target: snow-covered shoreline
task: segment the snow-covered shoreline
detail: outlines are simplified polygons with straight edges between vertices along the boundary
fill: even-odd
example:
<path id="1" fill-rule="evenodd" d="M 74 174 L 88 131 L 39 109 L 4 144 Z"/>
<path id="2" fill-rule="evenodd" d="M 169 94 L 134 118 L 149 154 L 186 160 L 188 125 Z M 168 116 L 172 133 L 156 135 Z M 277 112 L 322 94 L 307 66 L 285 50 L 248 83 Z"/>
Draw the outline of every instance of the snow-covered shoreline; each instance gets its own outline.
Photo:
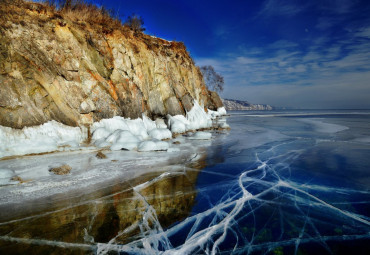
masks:
<path id="1" fill-rule="evenodd" d="M 8 201 L 14 201 L 15 197 L 26 198 L 28 194 L 43 193 L 36 196 L 65 192 L 72 186 L 92 185 L 102 181 L 111 179 L 133 168 L 147 169 L 156 164 L 164 162 L 177 157 L 183 157 L 187 158 L 198 151 L 197 143 L 206 146 L 204 141 L 212 138 L 212 133 L 195 130 L 217 127 L 224 128 L 228 126 L 222 118 L 217 118 L 226 114 L 225 108 L 220 108 L 216 111 L 206 111 L 197 102 L 187 116 L 168 116 L 167 125 L 163 119 L 152 120 L 145 116 L 134 120 L 117 117 L 102 120 L 93 124 L 90 128 L 92 135 L 90 144 L 85 144 L 88 137 L 87 127 L 71 127 L 52 121 L 36 127 L 30 127 L 18 130 L 0 126 L 0 160 L 0 187 L 3 191 L 0 200 L 0 204 Z M 50 168 L 59 166 L 67 163 L 72 168 L 72 172 L 67 176 L 56 176 L 49 172 Z M 95 157 L 97 151 L 102 151 L 108 155 L 107 159 L 99 159 Z M 21 156 L 32 154 L 48 153 L 49 152 L 60 152 L 42 155 Z M 173 140 L 176 134 L 188 132 L 186 136 L 179 136 Z M 22 185 L 15 185 L 23 181 Z"/>
<path id="2" fill-rule="evenodd" d="M 46 153 L 58 151 L 71 151 L 89 149 L 89 147 L 104 148 L 109 148 L 112 150 L 136 150 L 140 151 L 140 147 L 147 147 L 145 151 L 168 150 L 170 147 L 158 142 L 165 139 L 171 139 L 173 134 L 213 127 L 212 120 L 226 114 L 224 107 L 219 108 L 218 111 L 211 111 L 205 112 L 202 106 L 195 102 L 191 111 L 187 112 L 186 117 L 181 115 L 171 116 L 167 115 L 167 125 L 163 119 L 151 120 L 143 114 L 142 118 L 132 120 L 117 116 L 110 119 L 104 119 L 91 125 L 92 140 L 92 144 L 83 144 L 88 138 L 88 129 L 85 127 L 71 127 L 55 121 L 50 121 L 40 126 L 26 127 L 21 130 L 0 126 L 0 159 L 7 157 L 34 154 Z M 226 123 L 220 123 L 219 127 L 228 127 Z M 144 143 L 149 141 L 154 142 L 148 147 Z"/>

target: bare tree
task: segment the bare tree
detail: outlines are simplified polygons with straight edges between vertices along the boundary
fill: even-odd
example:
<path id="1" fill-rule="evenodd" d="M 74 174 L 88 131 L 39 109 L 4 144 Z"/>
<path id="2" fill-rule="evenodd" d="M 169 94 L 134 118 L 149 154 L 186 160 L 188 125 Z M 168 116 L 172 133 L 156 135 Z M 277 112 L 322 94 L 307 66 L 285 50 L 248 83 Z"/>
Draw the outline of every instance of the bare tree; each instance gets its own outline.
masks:
<path id="1" fill-rule="evenodd" d="M 204 66 L 200 67 L 200 70 L 202 73 L 205 83 L 209 90 L 212 90 L 218 92 L 222 92 L 224 88 L 224 80 L 223 76 L 222 76 L 215 71 L 213 66 L 207 65 L 209 66 Z"/>
<path id="2" fill-rule="evenodd" d="M 133 13 L 130 17 L 129 15 L 124 24 L 124 25 L 129 27 L 136 32 L 141 32 L 145 31 L 145 30 L 144 26 L 143 28 L 144 22 L 141 16 L 134 14 Z"/>

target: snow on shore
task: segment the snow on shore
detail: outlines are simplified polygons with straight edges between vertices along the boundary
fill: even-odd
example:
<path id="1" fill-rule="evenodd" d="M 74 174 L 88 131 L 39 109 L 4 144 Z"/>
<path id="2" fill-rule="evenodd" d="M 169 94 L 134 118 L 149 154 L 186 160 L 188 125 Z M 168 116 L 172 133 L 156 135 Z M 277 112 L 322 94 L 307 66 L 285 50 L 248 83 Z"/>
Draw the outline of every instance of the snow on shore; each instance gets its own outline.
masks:
<path id="1" fill-rule="evenodd" d="M 31 127 L 26 127 L 21 130 L 0 126 L 0 159 L 7 156 L 33 154 L 57 151 L 65 151 L 77 149 L 83 141 L 87 139 L 88 134 L 86 128 L 74 127 L 67 126 L 55 121 L 50 121 L 42 125 Z"/>
<path id="2" fill-rule="evenodd" d="M 64 125 L 55 121 L 50 121 L 40 126 L 26 127 L 21 130 L 0 126 L 0 159 L 4 157 L 44 153 L 56 151 L 68 151 L 88 149 L 108 148 L 113 151 L 118 150 L 128 150 L 149 151 L 166 150 L 171 147 L 167 142 L 163 141 L 172 138 L 172 133 L 184 133 L 188 131 L 206 128 L 210 128 L 215 124 L 211 121 L 221 116 L 227 114 L 224 107 L 218 109 L 218 111 L 211 111 L 205 112 L 203 107 L 194 101 L 194 106 L 185 116 L 180 115 L 174 116 L 167 115 L 167 120 L 159 119 L 154 121 L 145 116 L 134 120 L 122 118 L 117 116 L 110 119 L 104 119 L 91 125 L 92 139 L 92 145 L 83 145 L 84 141 L 87 141 L 88 135 L 87 128 L 81 127 L 72 127 Z M 224 122 L 220 122 L 217 126 L 226 127 Z"/>
<path id="3" fill-rule="evenodd" d="M 216 117 L 222 116 L 224 110 L 206 112 L 197 102 L 193 109 L 185 116 L 168 116 L 168 120 L 158 119 L 154 121 L 145 116 L 134 120 L 117 117 L 102 120 L 91 125 L 90 129 L 92 133 L 91 143 L 87 145 L 88 133 L 87 128 L 71 127 L 52 121 L 39 126 L 25 128 L 20 130 L 0 126 L 0 159 L 6 157 L 57 151 L 62 152 L 43 155 L 37 155 L 0 160 L 0 204 L 9 203 L 14 203 L 65 192 L 73 189 L 88 188 L 103 182 L 123 177 L 128 178 L 141 174 L 149 170 L 153 171 L 155 165 L 160 165 L 161 169 L 168 164 L 169 160 L 180 163 L 187 161 L 202 148 L 209 144 L 212 134 L 208 132 L 196 132 L 191 135 L 177 136 L 174 143 L 168 140 L 172 138 L 173 133 L 179 133 L 174 127 L 183 125 L 182 133 L 187 131 L 220 125 L 211 122 Z M 48 171 L 53 167 L 66 164 L 72 168 L 71 174 L 58 176 Z M 106 157 L 101 159 L 95 155 L 97 150 L 102 150 Z M 225 123 L 219 117 L 220 123 Z M 121 150 L 126 150 L 123 154 Z"/>

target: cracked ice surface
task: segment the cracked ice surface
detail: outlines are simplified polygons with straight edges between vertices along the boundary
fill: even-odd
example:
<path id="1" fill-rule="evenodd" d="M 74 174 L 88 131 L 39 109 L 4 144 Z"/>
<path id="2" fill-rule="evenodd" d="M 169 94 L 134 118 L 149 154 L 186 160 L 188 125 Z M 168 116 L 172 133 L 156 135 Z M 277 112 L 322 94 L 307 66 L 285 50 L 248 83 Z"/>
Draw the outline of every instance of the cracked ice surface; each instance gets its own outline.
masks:
<path id="1" fill-rule="evenodd" d="M 343 139 L 347 134 L 336 134 L 349 128 L 353 133 L 357 128 L 332 123 L 328 120 L 288 120 L 300 130 L 302 122 L 313 126 L 298 136 L 296 131 L 280 129 L 286 120 L 268 120 L 267 124 L 274 125 L 275 129 L 267 129 L 249 124 L 256 120 L 250 119 L 247 123 L 239 124 L 240 120 L 234 115 L 228 121 L 234 125 L 229 137 L 218 146 L 213 143 L 208 156 L 211 164 L 202 171 L 198 180 L 198 190 L 197 203 L 194 207 L 191 215 L 184 220 L 166 229 L 162 227 L 149 203 L 143 222 L 142 238 L 131 243 L 123 245 L 113 242 L 107 244 L 98 244 L 98 253 L 104 253 L 110 249 L 135 254 L 266 254 L 284 252 L 295 255 L 305 251 L 309 254 L 344 254 L 352 249 L 345 246 L 343 251 L 338 250 L 342 242 L 352 242 L 357 245 L 357 253 L 369 249 L 370 229 L 369 198 L 370 200 L 369 182 L 361 178 L 343 181 L 332 175 L 331 170 L 339 171 L 333 174 L 343 177 L 342 169 L 329 161 L 337 159 L 340 163 L 341 158 L 330 153 L 335 149 L 338 154 L 350 149 L 363 150 L 353 158 L 350 152 L 347 161 L 356 160 L 370 151 L 368 146 L 347 143 L 352 139 Z M 324 144 L 318 143 L 312 135 L 312 131 L 329 134 Z M 316 162 L 315 154 L 326 149 L 328 163 L 323 160 Z M 312 163 L 312 168 L 302 168 L 308 163 Z M 348 167 L 347 171 L 356 171 Z M 224 158 L 220 164 L 219 157 Z M 323 168 L 319 171 L 313 167 Z M 365 163 L 356 162 L 360 165 Z"/>
<path id="2" fill-rule="evenodd" d="M 195 154 L 178 164 L 163 165 L 162 172 L 137 183 L 131 181 L 128 190 L 115 190 L 104 197 L 95 198 L 59 208 L 53 212 L 41 213 L 12 222 L 0 222 L 0 241 L 60 248 L 87 250 L 97 254 L 107 254 L 110 250 L 127 254 L 336 254 L 347 254 L 351 251 L 359 254 L 369 248 L 370 230 L 370 180 L 366 171 L 370 162 L 368 158 L 370 147 L 362 138 L 370 136 L 370 122 L 362 116 L 327 118 L 321 115 L 319 124 L 315 114 L 313 121 L 304 121 L 298 116 L 274 116 L 268 117 L 232 115 L 228 120 L 232 129 L 229 135 L 212 134 L 212 140 L 190 140 L 202 144 L 208 143 L 207 156 L 204 160 L 200 154 Z M 81 224 L 82 228 L 73 229 L 82 237 L 73 241 L 66 241 L 66 237 L 61 238 L 39 237 L 28 238 L 21 236 L 32 230 L 21 229 L 27 223 L 36 225 L 49 218 L 46 214 L 59 215 L 56 219 L 63 219 L 65 228 Z M 101 218 L 103 214 L 111 216 L 106 230 Z M 57 226 L 48 231 L 55 234 L 62 230 Z M 318 124 L 328 127 L 321 133 Z M 65 215 L 77 218 L 70 222 Z M 120 227 L 113 231 L 118 219 Z M 98 232 L 110 233 L 100 237 Z M 6 226 L 17 226 L 9 230 Z M 182 143 L 189 137 L 183 137 Z"/>

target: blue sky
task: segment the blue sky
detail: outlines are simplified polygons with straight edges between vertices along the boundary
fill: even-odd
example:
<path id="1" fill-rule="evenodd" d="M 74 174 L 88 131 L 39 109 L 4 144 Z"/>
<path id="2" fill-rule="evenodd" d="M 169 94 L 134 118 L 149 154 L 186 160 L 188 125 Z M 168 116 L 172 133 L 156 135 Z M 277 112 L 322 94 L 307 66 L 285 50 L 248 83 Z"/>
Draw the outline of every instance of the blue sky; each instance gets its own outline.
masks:
<path id="1" fill-rule="evenodd" d="M 96 0 L 96 2 L 113 9 L 122 16 L 136 13 L 143 16 L 147 33 L 170 40 L 183 41 L 194 59 L 197 65 L 213 65 L 217 71 L 225 77 L 225 89 L 221 97 L 247 100 L 253 103 L 263 103 L 279 106 L 310 108 L 370 108 L 370 0 L 313 0 L 309 1 L 247 0 L 204 1 L 200 0 L 123 0 L 117 1 Z"/>

